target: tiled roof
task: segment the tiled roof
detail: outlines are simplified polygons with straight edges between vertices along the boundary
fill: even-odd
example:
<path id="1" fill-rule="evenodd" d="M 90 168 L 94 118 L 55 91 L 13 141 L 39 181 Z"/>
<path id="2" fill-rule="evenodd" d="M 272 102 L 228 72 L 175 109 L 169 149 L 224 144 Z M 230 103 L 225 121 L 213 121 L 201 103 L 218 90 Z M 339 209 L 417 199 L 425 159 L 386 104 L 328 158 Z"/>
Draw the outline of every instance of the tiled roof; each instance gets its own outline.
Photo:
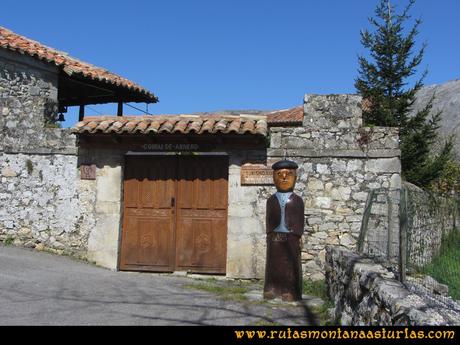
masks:
<path id="1" fill-rule="evenodd" d="M 55 65 L 61 68 L 64 73 L 71 77 L 77 75 L 87 79 L 106 83 L 116 87 L 124 88 L 142 94 L 145 98 L 145 102 L 156 102 L 157 98 L 147 90 L 131 81 L 106 70 L 78 60 L 70 56 L 66 53 L 46 46 L 38 42 L 17 34 L 5 28 L 0 26 L 0 47 L 6 49 L 30 56 L 35 58 Z"/>
<path id="2" fill-rule="evenodd" d="M 190 115 L 168 116 L 157 116 L 102 116 L 86 117 L 81 121 L 77 123 L 73 129 L 73 133 L 80 134 L 112 133 L 117 134 L 201 134 L 249 134 L 267 136 L 267 122 L 265 116 L 242 115 L 238 116 L 220 115 Z"/>
<path id="3" fill-rule="evenodd" d="M 268 113 L 266 113 L 267 117 L 268 124 L 272 126 L 279 125 L 293 125 L 302 124 L 304 112 L 303 106 L 298 106 L 293 108 L 283 110 L 279 110 Z"/>

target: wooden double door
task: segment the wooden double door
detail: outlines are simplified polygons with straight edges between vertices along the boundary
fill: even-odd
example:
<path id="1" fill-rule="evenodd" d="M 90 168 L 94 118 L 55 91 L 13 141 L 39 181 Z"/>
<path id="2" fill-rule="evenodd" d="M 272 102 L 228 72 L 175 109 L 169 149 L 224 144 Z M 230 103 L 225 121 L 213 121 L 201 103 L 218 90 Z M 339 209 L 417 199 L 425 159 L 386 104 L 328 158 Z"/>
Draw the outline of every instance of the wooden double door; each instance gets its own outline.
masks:
<path id="1" fill-rule="evenodd" d="M 202 273 L 225 273 L 226 261 L 228 186 L 228 158 L 224 156 L 164 156 L 127 156 L 124 177 L 124 204 L 120 262 L 120 270 L 169 272 L 176 271 L 186 271 Z"/>

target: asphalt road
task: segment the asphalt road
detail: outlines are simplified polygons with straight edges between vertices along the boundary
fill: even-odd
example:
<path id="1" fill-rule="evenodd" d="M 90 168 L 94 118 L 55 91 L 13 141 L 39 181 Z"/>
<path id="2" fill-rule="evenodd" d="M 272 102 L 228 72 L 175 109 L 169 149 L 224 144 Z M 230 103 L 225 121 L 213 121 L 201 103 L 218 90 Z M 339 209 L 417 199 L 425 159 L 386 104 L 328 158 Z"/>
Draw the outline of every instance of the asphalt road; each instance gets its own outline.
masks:
<path id="1" fill-rule="evenodd" d="M 306 307 L 289 305 L 283 306 L 243 301 L 224 300 L 213 293 L 192 289 L 185 287 L 197 281 L 187 277 L 131 272 L 115 272 L 69 258 L 23 248 L 0 246 L 0 325 L 260 325 L 272 323 L 284 325 L 300 325 L 315 324 L 314 317 Z"/>

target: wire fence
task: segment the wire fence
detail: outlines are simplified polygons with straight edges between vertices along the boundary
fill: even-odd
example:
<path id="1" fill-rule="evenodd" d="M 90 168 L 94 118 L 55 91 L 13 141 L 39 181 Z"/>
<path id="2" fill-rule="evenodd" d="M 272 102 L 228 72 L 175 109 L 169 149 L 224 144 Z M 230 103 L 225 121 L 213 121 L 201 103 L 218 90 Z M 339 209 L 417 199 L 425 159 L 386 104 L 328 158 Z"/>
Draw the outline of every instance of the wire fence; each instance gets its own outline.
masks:
<path id="1" fill-rule="evenodd" d="M 375 189 L 369 192 L 364 211 L 360 234 L 358 242 L 358 252 L 372 258 L 394 272 L 398 278 L 402 282 L 411 290 L 425 293 L 427 297 L 442 303 L 447 307 L 460 310 L 459 302 L 460 298 L 460 195 L 451 195 L 447 196 L 425 191 L 411 184 L 404 183 L 403 187 L 397 190 Z"/>
<path id="2" fill-rule="evenodd" d="M 368 195 L 364 211 L 358 243 L 358 251 L 362 254 L 366 255 L 394 270 L 398 263 L 399 255 L 399 216 L 400 190 L 376 189 L 371 189 Z"/>

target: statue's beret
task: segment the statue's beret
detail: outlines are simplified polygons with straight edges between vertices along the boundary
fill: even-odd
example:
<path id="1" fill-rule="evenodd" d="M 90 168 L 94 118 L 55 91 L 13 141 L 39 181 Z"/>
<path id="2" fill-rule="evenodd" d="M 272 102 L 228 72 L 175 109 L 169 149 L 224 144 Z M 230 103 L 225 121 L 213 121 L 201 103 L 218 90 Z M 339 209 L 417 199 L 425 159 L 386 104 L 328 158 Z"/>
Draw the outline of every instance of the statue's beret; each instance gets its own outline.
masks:
<path id="1" fill-rule="evenodd" d="M 295 162 L 288 160 L 282 160 L 273 164 L 272 167 L 273 170 L 286 169 L 297 169 L 298 167 L 298 166 Z"/>

